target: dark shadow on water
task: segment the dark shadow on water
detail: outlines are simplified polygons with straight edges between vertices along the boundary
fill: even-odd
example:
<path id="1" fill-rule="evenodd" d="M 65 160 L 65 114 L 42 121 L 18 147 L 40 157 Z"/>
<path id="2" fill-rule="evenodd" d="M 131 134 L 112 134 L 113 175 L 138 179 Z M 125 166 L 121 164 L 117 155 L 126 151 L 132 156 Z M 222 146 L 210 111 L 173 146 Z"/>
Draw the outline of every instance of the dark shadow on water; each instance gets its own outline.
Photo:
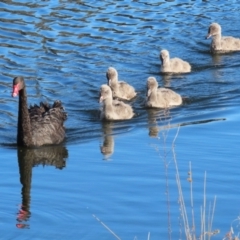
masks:
<path id="1" fill-rule="evenodd" d="M 16 228 L 29 228 L 30 226 L 28 222 L 31 216 L 30 206 L 31 198 L 31 190 L 32 172 L 32 168 L 39 165 L 46 166 L 54 166 L 58 169 L 62 170 L 66 165 L 66 161 L 68 157 L 68 151 L 65 146 L 48 146 L 34 149 L 22 148 L 19 147 L 17 150 L 18 156 L 18 161 L 20 177 L 20 182 L 22 185 L 22 192 L 21 190 L 22 198 L 22 202 L 19 210 L 17 214 L 17 221 Z"/>

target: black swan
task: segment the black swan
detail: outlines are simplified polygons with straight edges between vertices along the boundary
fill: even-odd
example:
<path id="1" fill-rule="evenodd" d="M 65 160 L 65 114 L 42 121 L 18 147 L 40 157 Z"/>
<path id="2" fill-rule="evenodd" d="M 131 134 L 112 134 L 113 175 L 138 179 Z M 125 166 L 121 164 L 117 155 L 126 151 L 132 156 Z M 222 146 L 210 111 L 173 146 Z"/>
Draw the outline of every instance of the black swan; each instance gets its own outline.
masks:
<path id="1" fill-rule="evenodd" d="M 38 147 L 44 145 L 54 144 L 58 144 L 64 140 L 65 134 L 65 128 L 63 124 L 67 117 L 67 115 L 64 111 L 63 107 L 60 101 L 55 101 L 52 107 L 51 107 L 46 103 L 41 102 L 39 106 L 36 105 L 32 106 L 28 109 L 27 102 L 27 98 L 25 82 L 23 77 L 15 77 L 13 80 L 13 89 L 12 96 L 15 97 L 19 94 L 19 104 L 18 123 L 17 144 L 21 146 L 30 147 Z"/>

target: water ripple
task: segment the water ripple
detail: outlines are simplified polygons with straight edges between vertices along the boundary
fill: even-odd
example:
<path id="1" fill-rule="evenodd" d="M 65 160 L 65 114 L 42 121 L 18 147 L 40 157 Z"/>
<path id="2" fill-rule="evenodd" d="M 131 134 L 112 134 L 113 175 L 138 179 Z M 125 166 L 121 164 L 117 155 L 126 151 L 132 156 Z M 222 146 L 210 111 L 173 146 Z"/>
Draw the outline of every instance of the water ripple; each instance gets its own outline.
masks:
<path id="1" fill-rule="evenodd" d="M 160 85 L 171 88 L 189 99 L 182 107 L 170 110 L 172 116 L 178 123 L 190 122 L 198 116 L 201 120 L 202 111 L 212 113 L 218 114 L 218 108 L 236 106 L 239 95 L 237 84 L 237 70 L 239 66 L 239 54 L 232 54 L 213 56 L 209 54 L 209 41 L 204 39 L 209 23 L 218 20 L 222 25 L 224 35 L 235 34 L 239 29 L 236 25 L 232 26 L 231 22 L 237 22 L 240 9 L 240 4 L 236 3 L 232 6 L 227 6 L 225 2 L 219 2 L 218 6 L 209 2 L 195 1 L 191 2 L 173 1 L 121 1 L 113 2 L 105 0 L 92 3 L 83 1 L 79 2 L 72 1 L 59 3 L 49 0 L 40 3 L 36 1 L 30 2 L 4 1 L 0 3 L 1 20 L 0 33 L 0 44 L 1 56 L 0 65 L 2 70 L 0 86 L 1 93 L 0 114 L 2 120 L 1 133 L 11 131 L 12 126 L 16 126 L 17 116 L 17 101 L 10 98 L 12 78 L 19 74 L 26 78 L 29 97 L 29 103 L 36 103 L 42 100 L 52 101 L 56 99 L 61 99 L 68 113 L 69 118 L 66 124 L 68 136 L 67 141 L 73 142 L 96 138 L 101 135 L 101 124 L 98 118 L 98 94 L 100 85 L 106 82 L 105 74 L 108 67 L 113 65 L 119 72 L 119 77 L 133 84 L 140 95 L 132 104 L 137 116 L 132 120 L 125 123 L 127 129 L 134 131 L 135 127 L 148 126 L 148 113 L 144 107 L 144 100 L 147 76 L 153 75 L 157 77 Z M 159 53 L 162 48 L 168 48 L 172 57 L 179 56 L 191 63 L 194 71 L 188 75 L 164 76 L 159 73 L 160 66 Z M 0 143 L 7 142 L 15 142 L 15 137 L 10 140 L 5 134 L 1 134 Z M 225 12 L 231 12 L 230 16 Z"/>

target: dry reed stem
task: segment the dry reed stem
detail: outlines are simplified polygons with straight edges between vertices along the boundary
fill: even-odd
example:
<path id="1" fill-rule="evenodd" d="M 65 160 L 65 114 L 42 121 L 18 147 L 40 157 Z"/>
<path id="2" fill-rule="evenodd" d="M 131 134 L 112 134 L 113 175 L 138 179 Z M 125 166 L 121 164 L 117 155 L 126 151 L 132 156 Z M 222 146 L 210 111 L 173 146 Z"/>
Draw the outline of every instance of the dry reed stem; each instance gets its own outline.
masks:
<path id="1" fill-rule="evenodd" d="M 203 200 L 203 204 L 202 213 L 201 220 L 202 218 L 201 224 L 202 222 L 201 227 L 201 233 L 200 238 L 201 240 L 205 240 L 206 233 L 205 235 L 206 229 L 205 221 L 206 217 L 206 211 L 205 213 L 206 208 L 206 173 L 205 171 L 204 181 L 204 185 Z"/>
<path id="2" fill-rule="evenodd" d="M 93 214 L 91 215 L 102 225 L 117 239 L 120 240 L 122 239 L 116 235 L 109 227 L 105 224 L 97 217 Z"/>
<path id="3" fill-rule="evenodd" d="M 168 169 L 170 162 L 167 161 L 167 158 L 169 154 L 169 151 L 167 150 L 166 141 L 170 127 L 169 120 L 168 125 L 167 125 L 164 127 L 163 128 L 164 131 L 162 132 L 163 142 L 163 156 L 161 157 L 163 160 L 165 172 L 166 188 L 165 192 L 166 196 L 167 207 L 168 223 L 168 239 L 170 240 L 172 239 L 171 234 L 172 230 L 171 229 L 171 216 L 170 205 L 170 201 L 169 184 Z M 169 117 L 169 110 L 167 109 L 165 110 L 164 111 L 164 118 L 161 117 L 159 118 L 161 122 L 164 122 L 167 117 L 168 115 Z M 159 150 L 157 147 L 156 151 L 158 152 Z M 159 130 L 162 128 L 158 128 Z M 160 153 L 159 156 L 161 156 Z"/>
<path id="4" fill-rule="evenodd" d="M 193 190 L 193 186 L 192 183 L 193 181 L 192 176 L 191 161 L 189 164 L 189 173 L 188 180 L 190 183 L 190 195 L 191 205 L 192 225 L 192 229 L 190 229 L 189 224 L 188 217 L 185 204 L 182 188 L 180 178 L 175 150 L 175 142 L 178 136 L 180 128 L 180 126 L 179 125 L 172 144 L 172 148 L 173 158 L 175 164 L 176 172 L 176 181 L 178 189 L 179 195 L 179 199 L 180 209 L 184 227 L 185 235 L 187 240 L 195 240 L 197 239 L 196 234 L 196 230 L 194 212 Z M 209 206 L 207 225 L 207 232 L 206 229 L 206 177 L 207 175 L 205 171 L 204 179 L 203 202 L 203 207 L 201 207 L 201 228 L 200 240 L 206 240 L 206 235 L 210 240 L 211 236 L 212 236 L 219 233 L 219 230 L 216 230 L 212 231 L 212 226 L 214 215 L 215 208 L 216 204 L 216 197 L 215 195 L 214 200 L 213 207 L 211 207 L 211 202 Z"/>
<path id="5" fill-rule="evenodd" d="M 240 228 L 240 216 L 237 217 L 237 218 L 233 220 L 231 224 L 230 231 L 226 233 L 224 238 L 222 239 L 225 240 L 239 240 L 240 238 L 239 239 L 240 235 L 240 233 L 238 230 L 237 235 L 235 235 L 233 225 L 233 223 L 237 221 L 238 223 L 236 227 Z"/>
<path id="6" fill-rule="evenodd" d="M 176 179 L 179 195 L 179 199 L 181 214 L 184 226 L 185 235 L 188 240 L 192 240 L 191 236 L 190 231 L 188 220 L 188 218 L 186 210 L 184 198 L 182 189 L 181 184 L 179 172 L 178 167 L 175 150 L 175 142 L 178 136 L 180 128 L 180 126 L 178 126 L 177 132 L 172 143 L 172 147 L 173 159 L 175 164 L 176 172 Z"/>
<path id="7" fill-rule="evenodd" d="M 191 204 L 192 220 L 192 233 L 195 237 L 195 231 L 196 229 L 195 224 L 194 209 L 193 193 L 193 180 L 192 171 L 191 162 L 189 162 L 189 174 L 190 190 L 190 194 Z"/>

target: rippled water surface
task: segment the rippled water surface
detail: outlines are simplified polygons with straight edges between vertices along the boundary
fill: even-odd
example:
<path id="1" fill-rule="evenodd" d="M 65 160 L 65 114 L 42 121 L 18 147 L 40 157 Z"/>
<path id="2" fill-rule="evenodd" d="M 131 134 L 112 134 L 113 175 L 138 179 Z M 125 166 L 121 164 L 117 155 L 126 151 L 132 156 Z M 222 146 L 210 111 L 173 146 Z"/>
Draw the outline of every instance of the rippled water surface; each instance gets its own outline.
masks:
<path id="1" fill-rule="evenodd" d="M 230 229 L 232 221 L 239 216 L 239 188 L 240 180 L 238 168 L 240 135 L 239 131 L 240 67 L 240 52 L 212 56 L 209 51 L 210 41 L 205 39 L 209 24 L 215 21 L 222 25 L 222 34 L 240 37 L 239 15 L 240 11 L 240 1 L 126 1 L 9 1 L 0 1 L 0 67 L 1 71 L 0 84 L 0 174 L 0 239 L 148 239 L 148 233 L 150 239 L 168 239 L 170 231 L 173 239 L 185 239 L 180 218 L 176 173 L 172 150 L 173 142 L 186 203 L 190 215 L 190 185 L 187 181 L 190 161 L 192 167 L 195 217 L 197 236 L 200 232 L 200 217 L 203 198 L 204 173 L 207 172 L 207 203 L 217 197 L 212 228 L 221 230 L 213 239 L 222 239 Z M 13 77 L 22 75 L 26 81 L 29 104 L 60 99 L 69 115 L 66 124 L 66 140 L 62 145 L 37 149 L 19 149 L 16 144 L 18 105 L 18 99 L 11 97 Z M 118 70 L 119 78 L 132 84 L 139 94 L 131 103 L 136 114 L 132 120 L 102 123 L 99 119 L 99 87 L 106 82 L 106 71 L 111 65 Z M 169 87 L 184 96 L 184 104 L 167 112 L 156 110 L 145 110 L 144 105 L 146 90 L 146 81 L 149 76 L 155 76 L 161 86 Z M 180 57 L 192 64 L 192 73 L 167 76 L 160 74 L 159 53 L 161 49 L 168 49 L 172 57 Z M 236 221 L 233 226 L 236 234 L 240 231 L 235 225 Z"/>

